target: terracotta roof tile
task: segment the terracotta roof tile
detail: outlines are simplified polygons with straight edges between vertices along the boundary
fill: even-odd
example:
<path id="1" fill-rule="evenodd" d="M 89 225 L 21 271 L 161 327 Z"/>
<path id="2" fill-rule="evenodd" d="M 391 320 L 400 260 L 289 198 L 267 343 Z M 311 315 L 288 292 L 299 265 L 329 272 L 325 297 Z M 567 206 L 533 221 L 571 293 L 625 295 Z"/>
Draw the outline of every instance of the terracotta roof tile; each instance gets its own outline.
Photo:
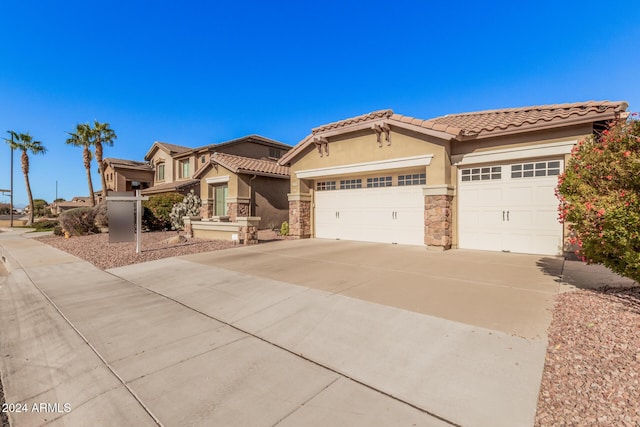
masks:
<path id="1" fill-rule="evenodd" d="M 347 119 L 327 124 L 313 129 L 312 132 L 314 134 L 337 128 L 345 127 L 356 124 L 362 122 L 392 117 L 390 116 L 394 115 L 392 110 L 386 109 L 388 110 L 381 110 L 375 111 L 370 113 Z"/>
<path id="2" fill-rule="evenodd" d="M 242 172 L 252 172 L 273 175 L 277 175 L 285 177 L 289 177 L 289 167 L 279 165 L 276 161 L 267 159 L 258 159 L 238 156 L 219 152 L 215 152 L 211 159 L 211 160 L 216 162 L 227 168 L 235 173 Z"/>
<path id="3" fill-rule="evenodd" d="M 606 115 L 608 119 L 613 118 L 615 114 L 625 111 L 628 105 L 624 102 L 598 101 L 590 101 L 586 102 L 561 104 L 490 110 L 467 113 L 446 115 L 426 121 L 421 125 L 427 129 L 442 130 L 457 136 L 471 136 L 495 133 L 524 131 L 532 127 L 557 124 L 561 125 L 570 121 L 584 119 L 588 121 L 592 118 L 599 121 L 598 116 Z"/>
<path id="4" fill-rule="evenodd" d="M 164 192 L 175 191 L 187 187 L 195 185 L 200 183 L 200 180 L 196 179 L 190 179 L 188 180 L 183 180 L 166 183 L 159 184 L 142 190 L 141 193 L 144 194 L 151 194 Z"/>
<path id="5" fill-rule="evenodd" d="M 125 166 L 129 168 L 139 169 L 144 170 L 153 170 L 152 166 L 145 162 L 142 162 L 124 159 L 112 158 L 106 158 L 102 161 L 112 166 L 116 165 Z"/>
<path id="6" fill-rule="evenodd" d="M 160 145 L 172 153 L 183 153 L 192 150 L 191 148 L 174 144 L 172 144 L 158 141 L 156 142 L 159 146 Z"/>

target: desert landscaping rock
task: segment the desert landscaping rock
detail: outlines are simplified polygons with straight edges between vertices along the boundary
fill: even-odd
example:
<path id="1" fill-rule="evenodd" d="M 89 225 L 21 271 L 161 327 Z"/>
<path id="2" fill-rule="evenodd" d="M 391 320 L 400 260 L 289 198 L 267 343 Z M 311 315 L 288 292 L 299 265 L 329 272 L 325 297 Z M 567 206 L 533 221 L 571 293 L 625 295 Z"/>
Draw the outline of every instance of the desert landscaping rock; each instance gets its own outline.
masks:
<path id="1" fill-rule="evenodd" d="M 549 334 L 549 341 L 536 418 L 536 426 L 640 426 L 640 287 L 630 288 L 603 288 L 599 290 L 581 290 L 558 295 Z"/>
<path id="2" fill-rule="evenodd" d="M 108 233 L 66 238 L 58 236 L 48 236 L 37 238 L 42 242 L 83 259 L 104 270 L 117 267 L 171 257 L 238 247 L 236 243 L 230 241 L 214 240 L 207 240 L 195 238 L 187 239 L 180 239 L 175 231 L 172 232 L 151 232 L 142 234 L 142 250 L 138 255 L 135 251 L 135 242 L 109 243 Z"/>

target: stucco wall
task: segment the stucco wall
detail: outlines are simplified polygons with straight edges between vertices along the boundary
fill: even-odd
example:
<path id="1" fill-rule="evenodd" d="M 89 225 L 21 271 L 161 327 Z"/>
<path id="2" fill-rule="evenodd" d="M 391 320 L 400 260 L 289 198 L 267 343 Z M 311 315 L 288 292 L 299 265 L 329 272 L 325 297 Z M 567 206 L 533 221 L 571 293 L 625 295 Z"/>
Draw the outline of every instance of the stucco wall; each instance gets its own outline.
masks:
<path id="1" fill-rule="evenodd" d="M 280 226 L 284 221 L 288 221 L 289 211 L 289 204 L 287 194 L 289 186 L 289 179 L 284 179 L 258 176 L 252 183 L 252 189 L 254 205 L 252 215 L 261 218 L 259 226 L 260 229 L 270 228 L 274 226 Z"/>
<path id="2" fill-rule="evenodd" d="M 157 164 L 164 162 L 165 166 L 165 179 L 160 181 L 156 181 L 154 176 L 154 184 L 169 183 L 175 181 L 174 176 L 174 170 L 172 158 L 165 152 L 161 150 L 156 150 L 152 157 L 150 158 L 150 162 L 154 165 L 154 169 L 156 169 Z"/>
<path id="3" fill-rule="evenodd" d="M 291 181 L 290 192 L 295 194 L 308 192 L 308 188 L 294 175 L 297 171 L 322 168 L 416 156 L 428 154 L 433 154 L 430 165 L 425 168 L 428 184 L 444 184 L 450 182 L 450 177 L 448 173 L 450 166 L 449 156 L 446 151 L 446 142 L 402 129 L 393 129 L 391 133 L 391 145 L 387 145 L 386 138 L 382 136 L 382 148 L 377 141 L 376 134 L 369 129 L 329 138 L 329 156 L 323 152 L 322 158 L 314 146 L 308 148 L 294 160 L 291 166 Z M 378 176 L 385 173 L 381 171 L 369 176 Z"/>
<path id="4" fill-rule="evenodd" d="M 215 152 L 216 151 L 223 153 L 231 154 L 241 156 L 253 158 L 262 158 L 270 156 L 270 147 L 268 146 L 253 142 L 241 142 L 243 143 L 234 144 L 230 146 L 215 148 Z M 284 154 L 288 149 L 279 149 L 281 154 Z"/>

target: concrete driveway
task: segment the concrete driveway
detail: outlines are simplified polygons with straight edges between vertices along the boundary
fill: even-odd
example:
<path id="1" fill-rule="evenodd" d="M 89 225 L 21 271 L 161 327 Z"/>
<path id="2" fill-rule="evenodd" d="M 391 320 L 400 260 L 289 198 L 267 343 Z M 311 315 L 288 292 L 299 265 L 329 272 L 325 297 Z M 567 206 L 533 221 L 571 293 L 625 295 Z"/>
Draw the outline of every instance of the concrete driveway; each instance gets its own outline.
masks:
<path id="1" fill-rule="evenodd" d="M 287 241 L 139 264 L 103 272 L 85 262 L 32 240 L 0 239 L 0 248 L 12 266 L 9 278 L 0 285 L 0 322 L 17 326 L 0 330 L 3 380 L 8 401 L 70 402 L 73 411 L 56 414 L 12 414 L 13 427 L 45 422 L 55 425 L 99 424 L 104 425 L 393 425 L 532 426 L 546 349 L 544 334 L 562 260 L 521 255 L 458 251 L 439 253 L 412 247 L 321 240 Z"/>

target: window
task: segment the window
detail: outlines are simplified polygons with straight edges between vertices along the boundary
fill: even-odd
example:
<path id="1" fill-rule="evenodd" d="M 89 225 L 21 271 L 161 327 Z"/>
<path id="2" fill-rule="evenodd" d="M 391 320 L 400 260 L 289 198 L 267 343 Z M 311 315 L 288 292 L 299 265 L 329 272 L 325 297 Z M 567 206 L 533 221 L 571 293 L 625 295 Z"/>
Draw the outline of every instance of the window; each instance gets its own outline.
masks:
<path id="1" fill-rule="evenodd" d="M 269 157 L 276 158 L 280 158 L 282 155 L 282 151 L 278 149 L 273 148 L 269 148 Z"/>
<path id="2" fill-rule="evenodd" d="M 472 181 L 493 180 L 497 180 L 501 179 L 501 166 L 491 166 L 493 167 L 470 168 L 461 170 L 461 181 L 464 182 Z"/>
<path id="3" fill-rule="evenodd" d="M 201 164 L 204 164 L 205 162 L 205 157 L 203 154 L 201 157 Z"/>
<path id="4" fill-rule="evenodd" d="M 214 215 L 219 216 L 227 216 L 227 206 L 226 199 L 228 195 L 228 185 L 219 185 L 215 186 L 215 190 L 214 194 L 215 200 L 215 211 Z"/>
<path id="5" fill-rule="evenodd" d="M 316 190 L 319 191 L 336 190 L 336 181 L 321 181 L 316 183 Z"/>
<path id="6" fill-rule="evenodd" d="M 161 181 L 165 179 L 165 164 L 163 163 L 159 164 L 158 164 L 156 168 L 156 179 L 159 181 Z"/>
<path id="7" fill-rule="evenodd" d="M 560 174 L 561 161 L 557 160 L 556 161 L 536 162 L 527 163 L 512 165 L 511 168 L 511 178 L 525 178 L 534 177 L 555 176 Z"/>
<path id="8" fill-rule="evenodd" d="M 188 159 L 186 160 L 181 160 L 180 163 L 180 178 L 186 178 L 190 177 L 190 163 Z"/>
<path id="9" fill-rule="evenodd" d="M 349 179 L 345 180 L 341 180 L 340 183 L 340 189 L 353 189 L 362 188 L 362 180 L 360 179 Z"/>
<path id="10" fill-rule="evenodd" d="M 398 186 L 421 185 L 426 184 L 426 173 L 420 173 L 422 174 L 400 175 L 398 177 Z"/>
<path id="11" fill-rule="evenodd" d="M 392 186 L 392 177 L 390 176 L 385 176 L 383 177 L 379 177 L 367 178 L 367 188 L 385 187 L 389 187 Z"/>

